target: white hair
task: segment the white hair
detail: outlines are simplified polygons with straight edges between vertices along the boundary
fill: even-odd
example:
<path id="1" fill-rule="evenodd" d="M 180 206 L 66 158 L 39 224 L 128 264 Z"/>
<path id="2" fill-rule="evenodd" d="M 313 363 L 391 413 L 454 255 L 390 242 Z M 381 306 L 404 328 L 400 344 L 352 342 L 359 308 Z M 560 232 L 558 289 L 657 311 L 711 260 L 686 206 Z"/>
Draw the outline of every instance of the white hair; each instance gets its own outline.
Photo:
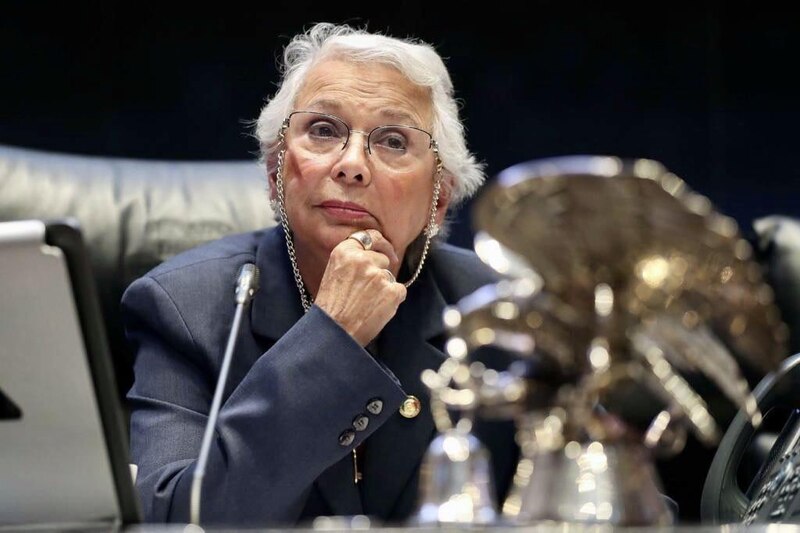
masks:
<path id="1" fill-rule="evenodd" d="M 483 167 L 467 149 L 464 126 L 460 121 L 451 79 L 442 59 L 432 46 L 421 41 L 390 37 L 343 25 L 319 23 L 294 37 L 285 48 L 281 67 L 282 79 L 278 91 L 262 109 L 256 124 L 256 135 L 260 143 L 262 162 L 267 165 L 268 176 L 276 171 L 279 132 L 283 121 L 293 109 L 295 101 L 309 71 L 321 60 L 334 56 L 345 61 L 377 63 L 392 66 L 413 83 L 428 89 L 431 96 L 433 115 L 432 136 L 436 140 L 445 175 L 444 186 L 452 180 L 451 207 L 472 196 L 478 189 L 485 179 Z"/>

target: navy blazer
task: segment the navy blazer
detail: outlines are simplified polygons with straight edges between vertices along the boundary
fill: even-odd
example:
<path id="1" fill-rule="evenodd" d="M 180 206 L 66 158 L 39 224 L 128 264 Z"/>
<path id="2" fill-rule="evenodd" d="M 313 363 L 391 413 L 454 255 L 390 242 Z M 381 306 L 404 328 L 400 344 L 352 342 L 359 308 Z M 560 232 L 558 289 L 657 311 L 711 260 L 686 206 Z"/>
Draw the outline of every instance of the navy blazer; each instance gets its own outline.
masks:
<path id="1" fill-rule="evenodd" d="M 287 255 L 282 229 L 278 228 L 228 237 L 174 257 L 131 285 L 122 298 L 127 334 L 136 351 L 134 386 L 130 389 L 132 461 L 138 465 L 137 487 L 147 521 L 188 521 L 192 476 L 235 308 L 234 289 L 239 268 L 254 261 L 260 270 L 260 288 L 243 319 L 204 480 L 201 519 L 205 524 L 294 524 L 316 516 L 366 514 L 386 523 L 406 520 L 416 507 L 420 462 L 436 431 L 429 408 L 429 392 L 419 379 L 423 369 L 440 367 L 446 333 L 441 319 L 444 308 L 496 278 L 473 253 L 444 244 L 435 245 L 419 279 L 410 288 L 397 313 L 380 334 L 374 358 L 317 306 L 304 314 Z M 478 423 L 476 432 L 492 453 L 498 496 L 501 500 L 514 472 L 518 455 L 512 423 Z M 363 482 L 353 483 L 352 449 L 366 439 Z M 408 393 L 422 400 L 423 410 L 416 418 L 404 419 L 397 410 Z M 348 446 L 340 444 L 340 436 L 362 414 L 370 421 Z M 367 405 L 377 398 L 384 405 L 380 413 L 369 412 Z"/>

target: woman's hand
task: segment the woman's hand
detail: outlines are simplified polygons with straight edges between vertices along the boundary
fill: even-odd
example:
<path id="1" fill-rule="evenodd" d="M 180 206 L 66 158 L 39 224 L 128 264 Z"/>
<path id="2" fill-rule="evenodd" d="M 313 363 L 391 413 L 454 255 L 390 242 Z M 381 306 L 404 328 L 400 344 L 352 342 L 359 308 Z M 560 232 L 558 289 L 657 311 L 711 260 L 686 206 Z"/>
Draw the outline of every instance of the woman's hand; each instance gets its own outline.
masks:
<path id="1" fill-rule="evenodd" d="M 406 287 L 401 283 L 397 283 L 392 272 L 398 272 L 400 261 L 391 244 L 376 230 L 367 230 L 372 240 L 371 250 L 366 250 L 360 242 L 352 238 L 347 238 L 336 246 L 331 253 L 314 303 L 320 307 L 356 340 L 360 345 L 365 346 L 378 335 L 383 328 L 395 314 L 399 305 L 406 297 Z"/>

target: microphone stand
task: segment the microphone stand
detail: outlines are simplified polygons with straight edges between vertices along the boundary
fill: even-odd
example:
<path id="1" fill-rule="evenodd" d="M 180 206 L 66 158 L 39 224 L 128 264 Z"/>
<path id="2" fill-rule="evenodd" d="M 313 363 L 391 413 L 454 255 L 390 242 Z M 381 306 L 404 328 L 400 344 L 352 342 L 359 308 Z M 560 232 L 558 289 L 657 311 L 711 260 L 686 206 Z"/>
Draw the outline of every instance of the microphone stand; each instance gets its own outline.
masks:
<path id="1" fill-rule="evenodd" d="M 190 497 L 190 523 L 200 526 L 200 511 L 202 484 L 221 403 L 244 309 L 249 304 L 258 288 L 259 271 L 253 263 L 243 265 L 238 275 L 235 296 L 237 304 L 223 359 L 202 442 L 199 456 L 193 474 Z"/>

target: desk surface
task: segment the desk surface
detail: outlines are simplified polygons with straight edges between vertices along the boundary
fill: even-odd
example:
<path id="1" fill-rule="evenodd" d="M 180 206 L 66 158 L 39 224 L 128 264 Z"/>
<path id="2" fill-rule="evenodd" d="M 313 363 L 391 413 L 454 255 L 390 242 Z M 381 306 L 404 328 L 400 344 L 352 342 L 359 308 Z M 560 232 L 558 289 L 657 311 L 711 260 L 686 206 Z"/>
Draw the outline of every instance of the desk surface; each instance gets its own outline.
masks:
<path id="1" fill-rule="evenodd" d="M 213 526 L 205 528 L 189 524 L 142 524 L 120 528 L 108 524 L 86 523 L 74 523 L 0 526 L 0 533 L 18 532 L 22 533 L 83 532 L 92 533 L 107 532 L 141 533 L 209 533 L 258 531 L 263 533 L 282 532 L 289 531 L 299 533 L 374 531 L 378 533 L 433 533 L 467 531 L 482 531 L 494 533 L 586 533 L 610 532 L 615 529 L 630 533 L 674 532 L 679 533 L 729 533 L 737 531 L 744 531 L 758 533 L 800 533 L 800 525 L 792 524 L 766 524 L 746 526 L 739 524 L 711 525 L 679 525 L 655 527 L 636 527 L 614 528 L 613 526 L 571 523 L 546 523 L 524 526 L 507 526 L 451 525 L 435 527 L 406 527 L 402 526 L 382 527 L 371 527 L 365 522 L 350 523 L 339 520 L 322 521 L 294 528 L 235 527 Z"/>

